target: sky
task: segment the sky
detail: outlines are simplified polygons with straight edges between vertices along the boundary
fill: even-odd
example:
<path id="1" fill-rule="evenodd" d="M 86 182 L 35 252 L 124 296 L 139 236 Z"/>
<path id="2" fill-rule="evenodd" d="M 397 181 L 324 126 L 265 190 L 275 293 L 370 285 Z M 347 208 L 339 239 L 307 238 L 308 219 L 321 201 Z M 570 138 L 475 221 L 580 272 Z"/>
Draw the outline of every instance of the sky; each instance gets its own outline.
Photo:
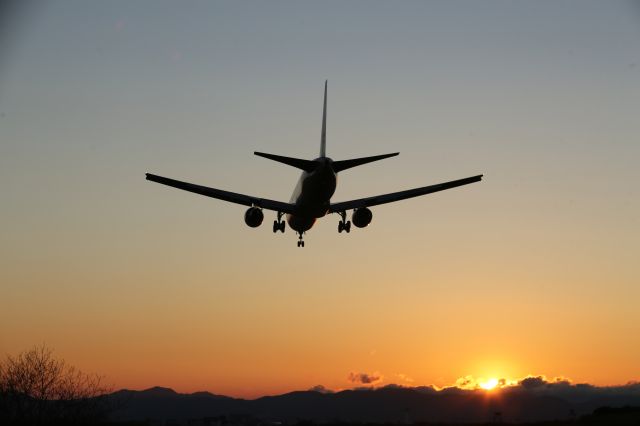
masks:
<path id="1" fill-rule="evenodd" d="M 0 355 L 14 354 L 43 343 L 81 370 L 100 374 L 115 388 L 143 389 L 160 384 L 184 392 L 203 390 L 247 398 L 321 386 L 348 389 L 362 373 L 382 384 L 451 386 L 462 377 L 513 379 L 533 374 L 607 386 L 640 380 L 640 267 L 640 142 L 640 4 L 626 1 L 507 1 L 305 2 L 62 0 L 6 9 L 0 57 Z M 298 250 L 293 231 L 273 235 L 270 225 L 276 214 L 268 211 L 262 228 L 250 229 L 243 222 L 245 208 L 145 181 L 145 172 L 266 198 L 288 201 L 299 174 L 296 169 L 252 155 L 254 150 L 310 159 L 318 154 L 325 78 L 328 82 L 327 155 L 336 160 L 400 151 L 400 156 L 340 173 L 335 202 L 485 174 L 481 183 L 374 208 L 370 227 L 337 234 L 338 216 L 323 217 L 305 237 L 306 247 Z"/>

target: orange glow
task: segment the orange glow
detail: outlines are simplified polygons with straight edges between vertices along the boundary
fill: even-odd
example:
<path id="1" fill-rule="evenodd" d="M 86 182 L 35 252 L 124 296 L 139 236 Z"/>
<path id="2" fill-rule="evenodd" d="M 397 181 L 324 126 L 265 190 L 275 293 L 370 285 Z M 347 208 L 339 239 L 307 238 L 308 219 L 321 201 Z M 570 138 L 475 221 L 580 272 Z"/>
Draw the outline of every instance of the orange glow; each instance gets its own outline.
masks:
<path id="1" fill-rule="evenodd" d="M 494 378 L 492 378 L 487 381 L 483 382 L 480 382 L 479 385 L 482 389 L 488 390 L 492 390 L 493 389 L 497 386 L 499 382 L 498 379 Z"/>

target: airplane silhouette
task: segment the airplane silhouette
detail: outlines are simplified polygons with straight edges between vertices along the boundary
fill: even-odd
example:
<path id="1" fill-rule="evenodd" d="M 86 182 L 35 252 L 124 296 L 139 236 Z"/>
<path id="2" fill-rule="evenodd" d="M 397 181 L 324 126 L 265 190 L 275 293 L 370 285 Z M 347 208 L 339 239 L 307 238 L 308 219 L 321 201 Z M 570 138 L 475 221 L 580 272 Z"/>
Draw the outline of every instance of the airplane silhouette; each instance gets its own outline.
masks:
<path id="1" fill-rule="evenodd" d="M 398 155 L 398 152 L 381 155 L 336 161 L 326 156 L 327 81 L 325 81 L 320 156 L 312 161 L 259 152 L 254 152 L 255 155 L 295 167 L 303 171 L 295 188 L 289 203 L 281 202 L 222 190 L 180 181 L 152 174 L 146 172 L 146 179 L 155 182 L 199 194 L 249 207 L 244 216 L 245 223 L 252 228 L 260 226 L 264 219 L 263 208 L 277 212 L 277 218 L 273 223 L 273 232 L 285 232 L 285 224 L 281 217 L 286 214 L 286 220 L 289 225 L 298 235 L 298 247 L 304 247 L 303 235 L 312 227 L 316 220 L 330 213 L 337 213 L 341 218 L 338 225 L 338 232 L 350 232 L 352 223 L 359 228 L 366 227 L 371 221 L 373 216 L 370 207 L 437 192 L 480 181 L 483 175 L 479 175 L 438 184 L 397 192 L 335 203 L 330 201 L 336 189 L 337 175 L 341 171 L 368 163 Z M 353 210 L 351 221 L 347 220 L 347 210 Z"/>

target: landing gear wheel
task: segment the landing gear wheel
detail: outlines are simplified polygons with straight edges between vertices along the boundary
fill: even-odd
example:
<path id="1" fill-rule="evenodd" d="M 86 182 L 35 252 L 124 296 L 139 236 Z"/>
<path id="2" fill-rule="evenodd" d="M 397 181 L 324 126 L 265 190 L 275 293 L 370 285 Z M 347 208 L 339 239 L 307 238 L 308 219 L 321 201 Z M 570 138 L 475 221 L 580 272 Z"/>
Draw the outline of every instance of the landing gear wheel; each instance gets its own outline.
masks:
<path id="1" fill-rule="evenodd" d="M 283 233 L 284 235 L 284 220 L 281 220 L 283 213 L 278 212 L 278 219 L 274 220 L 273 223 L 273 232 L 274 234 L 279 231 Z"/>
<path id="2" fill-rule="evenodd" d="M 299 247 L 304 247 L 303 235 L 300 231 L 298 234 L 299 235 L 298 246 Z"/>
<path id="3" fill-rule="evenodd" d="M 273 222 L 273 232 L 276 233 L 279 231 L 283 233 L 285 232 L 285 223 L 286 222 L 277 220 Z"/>
<path id="4" fill-rule="evenodd" d="M 349 234 L 351 227 L 351 222 L 346 220 L 346 213 L 347 212 L 343 211 L 337 213 L 340 215 L 341 219 L 338 224 L 338 232 L 341 233 L 344 231 Z"/>
<path id="5" fill-rule="evenodd" d="M 285 214 L 282 212 L 278 212 L 277 215 L 277 219 L 274 221 L 273 226 L 273 232 L 276 233 L 280 230 L 283 234 L 285 231 L 285 221 L 282 220 L 282 216 Z"/>

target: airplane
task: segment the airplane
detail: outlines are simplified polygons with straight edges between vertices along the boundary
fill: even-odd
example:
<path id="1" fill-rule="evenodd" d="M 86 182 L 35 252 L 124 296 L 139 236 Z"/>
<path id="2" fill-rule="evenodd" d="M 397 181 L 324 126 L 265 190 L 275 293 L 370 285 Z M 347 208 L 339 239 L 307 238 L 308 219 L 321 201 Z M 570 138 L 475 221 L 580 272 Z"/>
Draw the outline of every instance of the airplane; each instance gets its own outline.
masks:
<path id="1" fill-rule="evenodd" d="M 255 155 L 301 169 L 302 173 L 292 195 L 289 203 L 251 196 L 194 184 L 146 173 L 146 179 L 158 183 L 198 194 L 249 207 L 244 216 L 245 224 L 252 228 L 260 227 L 264 218 L 263 209 L 277 212 L 276 219 L 273 223 L 273 232 L 285 232 L 285 221 L 281 220 L 284 214 L 289 226 L 298 236 L 298 247 L 304 247 L 303 235 L 312 228 L 316 220 L 334 212 L 339 215 L 338 232 L 350 232 L 352 224 L 360 229 L 369 225 L 373 216 L 370 207 L 446 190 L 480 181 L 484 175 L 478 175 L 457 180 L 402 191 L 341 202 L 332 203 L 331 199 L 336 189 L 338 173 L 354 167 L 391 157 L 397 156 L 399 152 L 374 156 L 335 161 L 326 156 L 327 83 L 325 80 L 320 150 L 319 157 L 313 160 L 295 158 L 254 151 Z M 351 221 L 347 220 L 347 213 L 352 210 Z"/>

